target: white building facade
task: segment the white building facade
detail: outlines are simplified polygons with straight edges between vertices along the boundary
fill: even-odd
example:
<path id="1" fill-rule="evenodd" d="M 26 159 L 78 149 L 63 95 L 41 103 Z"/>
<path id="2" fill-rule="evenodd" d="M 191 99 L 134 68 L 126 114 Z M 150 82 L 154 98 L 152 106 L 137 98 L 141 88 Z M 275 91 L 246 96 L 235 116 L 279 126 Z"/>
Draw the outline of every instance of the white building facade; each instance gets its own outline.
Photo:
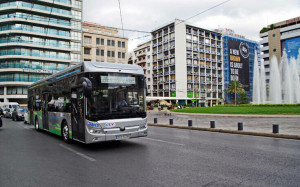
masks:
<path id="1" fill-rule="evenodd" d="M 164 100 L 181 105 L 186 104 L 190 104 L 200 106 L 212 106 L 224 103 L 223 70 L 222 37 L 220 33 L 204 29 L 187 24 L 180 20 L 175 20 L 175 21 L 152 31 L 152 49 L 153 82 L 152 97 L 148 97 L 148 100 Z"/>
<path id="2" fill-rule="evenodd" d="M 153 97 L 153 73 L 152 54 L 152 48 L 151 41 L 147 41 L 137 46 L 129 56 L 128 64 L 135 64 L 140 66 L 143 68 L 148 92 L 147 96 Z"/>
<path id="3" fill-rule="evenodd" d="M 273 55 L 277 57 L 278 63 L 280 63 L 281 58 L 283 50 L 286 49 L 287 54 L 289 58 L 293 57 L 297 58 L 299 54 L 300 44 L 300 17 L 295 18 L 276 23 L 269 25 L 265 28 L 260 31 L 260 35 L 261 41 L 260 40 L 261 49 L 260 47 L 261 53 L 261 59 L 263 59 L 264 65 L 265 67 L 267 83 L 269 83 L 270 77 L 270 61 Z"/>

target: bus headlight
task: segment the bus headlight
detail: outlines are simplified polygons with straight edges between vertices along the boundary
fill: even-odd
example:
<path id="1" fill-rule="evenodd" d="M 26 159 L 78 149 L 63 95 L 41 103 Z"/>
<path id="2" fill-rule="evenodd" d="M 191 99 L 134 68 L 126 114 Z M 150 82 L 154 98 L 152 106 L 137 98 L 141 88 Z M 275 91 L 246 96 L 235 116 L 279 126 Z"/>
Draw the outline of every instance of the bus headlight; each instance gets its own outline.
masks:
<path id="1" fill-rule="evenodd" d="M 147 124 L 144 124 L 140 126 L 140 130 L 146 129 L 147 128 Z"/>
<path id="2" fill-rule="evenodd" d="M 99 134 L 103 133 L 102 129 L 89 129 L 89 131 L 90 133 Z"/>

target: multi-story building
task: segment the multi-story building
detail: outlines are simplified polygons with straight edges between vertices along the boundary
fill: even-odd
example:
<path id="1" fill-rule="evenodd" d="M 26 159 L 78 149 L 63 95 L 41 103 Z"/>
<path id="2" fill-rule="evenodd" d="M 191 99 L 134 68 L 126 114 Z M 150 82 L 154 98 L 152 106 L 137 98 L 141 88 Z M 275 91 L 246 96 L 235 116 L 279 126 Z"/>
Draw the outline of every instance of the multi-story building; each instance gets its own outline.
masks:
<path id="1" fill-rule="evenodd" d="M 190 104 L 192 103 L 203 106 L 211 106 L 223 103 L 224 94 L 223 81 L 223 72 L 222 37 L 220 33 L 200 28 L 186 23 L 180 20 L 175 20 L 175 21 L 152 31 L 153 66 L 153 99 L 162 99 L 180 104 Z"/>
<path id="2" fill-rule="evenodd" d="M 292 56 L 297 58 L 299 53 L 300 39 L 300 17 L 295 18 L 276 23 L 267 26 L 260 31 L 260 35 L 261 41 L 260 40 L 262 56 L 261 57 L 264 61 L 264 63 L 266 74 L 267 83 L 269 83 L 270 77 L 270 60 L 274 54 L 277 58 L 278 62 L 280 62 L 283 50 L 286 49 L 287 54 L 290 59 Z"/>
<path id="3" fill-rule="evenodd" d="M 118 30 L 96 24 L 95 23 L 83 22 L 83 27 L 82 32 L 83 37 L 82 46 L 83 48 L 82 53 L 83 61 L 92 61 L 107 62 L 120 63 L 127 64 L 128 38 L 119 37 Z"/>
<path id="4" fill-rule="evenodd" d="M 244 36 L 233 33 L 235 32 L 231 29 L 218 29 L 217 31 L 222 33 L 223 39 L 223 48 L 224 64 L 223 62 L 224 68 L 224 88 L 225 92 L 224 93 L 225 97 L 224 98 L 226 102 L 233 102 L 233 97 L 230 93 L 226 93 L 226 89 L 228 88 L 230 82 L 236 80 L 240 81 L 249 98 L 252 98 L 253 88 L 253 74 L 254 70 L 255 52 L 258 58 L 258 62 L 260 62 L 260 52 L 259 43 L 245 38 Z"/>
<path id="5" fill-rule="evenodd" d="M 130 55 L 129 59 L 128 60 L 128 64 L 136 64 L 142 67 L 144 71 L 147 89 L 148 91 L 148 96 L 153 96 L 153 78 L 152 73 L 153 75 L 152 60 L 152 50 L 151 41 L 147 41 L 149 42 L 145 42 L 137 46 Z"/>
<path id="6" fill-rule="evenodd" d="M 27 103 L 27 86 L 53 73 L 64 69 L 72 64 L 79 62 L 81 58 L 81 28 L 82 6 L 82 0 L 41 0 L 37 1 L 23 0 L 11 0 L 7 1 L 0 1 L 0 101 L 18 102 L 22 105 Z"/>

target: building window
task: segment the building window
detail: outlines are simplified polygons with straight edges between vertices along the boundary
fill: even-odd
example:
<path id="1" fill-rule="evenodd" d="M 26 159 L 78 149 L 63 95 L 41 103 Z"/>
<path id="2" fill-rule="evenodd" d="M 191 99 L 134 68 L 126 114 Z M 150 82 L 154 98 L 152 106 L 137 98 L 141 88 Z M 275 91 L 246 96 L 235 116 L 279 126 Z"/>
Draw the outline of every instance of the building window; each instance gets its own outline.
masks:
<path id="1" fill-rule="evenodd" d="M 100 38 L 96 38 L 96 44 L 99 45 L 100 45 Z"/>
<path id="2" fill-rule="evenodd" d="M 96 56 L 100 56 L 100 49 L 96 49 Z"/>
<path id="3" fill-rule="evenodd" d="M 125 42 L 122 42 L 122 48 L 125 48 Z"/>
<path id="4" fill-rule="evenodd" d="M 125 59 L 125 53 L 122 53 L 122 58 Z"/>
<path id="5" fill-rule="evenodd" d="M 84 36 L 84 43 L 89 44 L 91 44 L 91 37 L 87 36 Z"/>
<path id="6" fill-rule="evenodd" d="M 121 41 L 118 41 L 118 47 L 121 48 L 122 46 L 122 45 Z"/>
<path id="7" fill-rule="evenodd" d="M 104 45 L 104 39 L 101 38 L 101 45 Z"/>
<path id="8" fill-rule="evenodd" d="M 90 55 L 91 53 L 91 48 L 84 48 L 84 54 L 86 55 Z"/>
<path id="9" fill-rule="evenodd" d="M 115 51 L 107 51 L 107 56 L 110 57 L 115 57 Z"/>
<path id="10" fill-rule="evenodd" d="M 107 42 L 107 46 L 111 46 L 111 40 L 108 39 Z"/>
<path id="11" fill-rule="evenodd" d="M 111 40 L 111 46 L 115 46 L 115 40 Z"/>
<path id="12" fill-rule="evenodd" d="M 121 52 L 118 52 L 118 58 L 121 58 Z"/>

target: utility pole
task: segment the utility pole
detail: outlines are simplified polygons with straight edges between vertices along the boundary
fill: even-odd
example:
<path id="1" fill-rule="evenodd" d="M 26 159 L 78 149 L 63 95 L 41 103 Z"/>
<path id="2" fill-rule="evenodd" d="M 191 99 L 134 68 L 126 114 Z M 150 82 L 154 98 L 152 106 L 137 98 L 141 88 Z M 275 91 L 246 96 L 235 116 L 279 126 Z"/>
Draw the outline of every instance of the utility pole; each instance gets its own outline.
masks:
<path id="1" fill-rule="evenodd" d="M 235 103 L 234 103 L 236 106 L 236 78 L 235 81 Z"/>

